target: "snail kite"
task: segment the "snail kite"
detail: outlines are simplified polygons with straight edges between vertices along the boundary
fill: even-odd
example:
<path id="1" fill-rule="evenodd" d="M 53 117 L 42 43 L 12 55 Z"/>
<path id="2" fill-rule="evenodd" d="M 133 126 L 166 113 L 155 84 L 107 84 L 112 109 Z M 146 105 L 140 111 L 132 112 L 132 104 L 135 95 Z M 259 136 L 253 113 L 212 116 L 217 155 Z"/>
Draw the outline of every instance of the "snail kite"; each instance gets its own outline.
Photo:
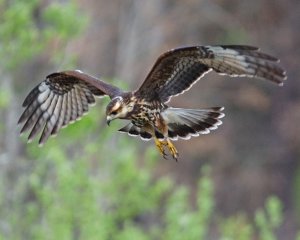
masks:
<path id="1" fill-rule="evenodd" d="M 23 125 L 21 133 L 29 131 L 28 141 L 31 141 L 38 133 L 42 132 L 38 144 L 44 144 L 50 135 L 55 135 L 63 127 L 79 119 L 89 110 L 89 106 L 95 103 L 95 97 L 109 96 L 111 100 L 106 109 L 106 118 L 108 126 L 113 119 L 126 119 L 131 121 L 118 131 L 134 136 L 139 136 L 145 140 L 153 139 L 161 154 L 166 157 L 166 149 L 176 161 L 179 154 L 171 141 L 180 138 L 185 139 L 202 134 L 206 134 L 215 129 L 222 123 L 220 119 L 224 116 L 222 107 L 191 109 L 169 107 L 167 103 L 171 97 L 181 94 L 187 90 L 207 73 L 212 70 L 218 73 L 233 76 L 244 76 L 265 79 L 281 85 L 286 78 L 286 72 L 278 65 L 279 59 L 261 52 L 256 47 L 240 45 L 221 45 L 219 46 L 193 46 L 173 49 L 162 54 L 158 59 L 142 84 L 137 90 L 130 92 L 125 92 L 113 85 L 106 83 L 95 77 L 89 75 L 78 70 L 53 73 L 49 75 L 29 93 L 22 105 L 25 109 L 18 122 Z"/>

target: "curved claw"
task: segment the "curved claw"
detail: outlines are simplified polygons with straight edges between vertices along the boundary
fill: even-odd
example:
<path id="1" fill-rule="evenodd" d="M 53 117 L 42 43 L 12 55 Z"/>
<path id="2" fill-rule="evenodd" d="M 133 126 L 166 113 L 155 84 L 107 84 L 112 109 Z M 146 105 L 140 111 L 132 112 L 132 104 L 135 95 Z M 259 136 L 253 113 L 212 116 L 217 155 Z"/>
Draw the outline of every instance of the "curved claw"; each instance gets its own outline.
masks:
<path id="1" fill-rule="evenodd" d="M 168 138 L 166 143 L 168 144 L 166 144 L 169 149 L 170 152 L 172 156 L 175 161 L 178 161 L 178 157 L 179 155 L 177 150 L 173 144 Z"/>
<path id="2" fill-rule="evenodd" d="M 167 154 L 165 153 L 164 146 L 165 145 L 164 142 L 159 141 L 156 137 L 155 139 L 155 143 L 161 155 L 166 159 Z"/>
<path id="3" fill-rule="evenodd" d="M 155 143 L 159 151 L 165 160 L 166 158 L 167 160 L 167 154 L 165 152 L 164 146 L 166 146 L 171 154 L 172 158 L 176 161 L 178 161 L 178 152 L 177 150 L 171 141 L 168 139 L 165 141 L 159 141 L 156 137 L 155 139 Z"/>

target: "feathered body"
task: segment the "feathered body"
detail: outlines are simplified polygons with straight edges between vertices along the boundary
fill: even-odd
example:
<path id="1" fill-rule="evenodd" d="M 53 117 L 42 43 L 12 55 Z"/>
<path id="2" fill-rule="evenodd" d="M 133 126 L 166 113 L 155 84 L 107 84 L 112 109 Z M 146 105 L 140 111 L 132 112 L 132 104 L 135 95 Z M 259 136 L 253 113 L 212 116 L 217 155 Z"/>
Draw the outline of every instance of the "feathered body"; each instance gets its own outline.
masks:
<path id="1" fill-rule="evenodd" d="M 125 132 L 132 136 L 139 136 L 146 141 L 153 138 L 158 148 L 165 158 L 165 147 L 167 147 L 175 160 L 179 155 L 171 140 L 188 139 L 192 136 L 199 136 L 199 134 L 206 134 L 215 129 L 222 124 L 220 119 L 225 116 L 222 112 L 223 107 L 218 107 L 198 109 L 186 109 L 169 107 L 167 104 L 171 97 L 179 95 L 186 91 L 209 71 L 213 70 L 218 73 L 233 76 L 244 76 L 265 79 L 281 85 L 286 78 L 286 73 L 278 64 L 278 59 L 264 53 L 259 52 L 257 47 L 238 45 L 230 45 L 226 46 L 196 46 L 174 49 L 162 54 L 156 62 L 143 83 L 135 92 L 124 92 L 118 88 L 80 71 L 67 71 L 51 74 L 41 83 L 32 90 L 26 98 L 23 104 L 26 108 L 20 118 L 18 123 L 24 123 L 21 133 L 31 129 L 28 139 L 32 140 L 41 130 L 40 144 L 44 143 L 50 135 L 55 135 L 63 127 L 81 118 L 88 110 L 90 105 L 95 103 L 95 97 L 109 96 L 111 100 L 106 109 L 107 123 L 115 119 L 127 119 L 131 122 L 118 131 Z"/>

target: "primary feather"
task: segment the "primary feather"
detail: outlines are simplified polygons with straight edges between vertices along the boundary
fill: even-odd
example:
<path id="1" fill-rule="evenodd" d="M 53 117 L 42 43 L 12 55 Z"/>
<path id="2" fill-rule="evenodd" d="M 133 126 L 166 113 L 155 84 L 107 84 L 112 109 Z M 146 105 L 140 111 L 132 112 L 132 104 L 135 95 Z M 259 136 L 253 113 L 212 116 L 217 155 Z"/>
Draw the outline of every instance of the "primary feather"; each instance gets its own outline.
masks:
<path id="1" fill-rule="evenodd" d="M 187 90 L 208 72 L 213 70 L 220 74 L 225 74 L 234 77 L 241 76 L 254 77 L 268 80 L 281 85 L 286 78 L 286 73 L 278 64 L 278 59 L 265 53 L 259 52 L 258 48 L 250 46 L 235 45 L 221 46 L 196 46 L 173 49 L 161 55 L 156 62 L 150 72 L 141 86 L 136 92 L 142 96 L 146 96 L 149 101 L 158 97 L 164 102 L 169 101 L 170 97 L 180 94 Z"/>

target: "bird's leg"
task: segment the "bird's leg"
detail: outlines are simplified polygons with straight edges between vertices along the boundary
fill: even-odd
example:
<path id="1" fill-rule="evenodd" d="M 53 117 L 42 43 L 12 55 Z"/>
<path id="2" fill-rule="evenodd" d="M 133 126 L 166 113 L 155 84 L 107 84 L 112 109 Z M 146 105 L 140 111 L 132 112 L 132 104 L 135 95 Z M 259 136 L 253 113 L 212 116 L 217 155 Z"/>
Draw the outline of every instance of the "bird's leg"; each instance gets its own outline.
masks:
<path id="1" fill-rule="evenodd" d="M 166 154 L 164 150 L 164 145 L 166 145 L 166 143 L 162 141 L 160 141 L 155 137 L 154 136 L 155 143 L 157 147 L 159 150 L 159 151 L 166 160 Z"/>
<path id="2" fill-rule="evenodd" d="M 166 159 L 167 154 L 165 152 L 164 148 L 165 146 L 168 147 L 169 150 L 173 158 L 173 159 L 177 161 L 178 159 L 178 152 L 177 150 L 171 141 L 168 138 L 166 141 L 162 141 L 158 140 L 156 137 L 154 138 L 155 142 L 156 145 L 159 150 L 159 151 L 166 160 L 167 158 Z"/>
<path id="3" fill-rule="evenodd" d="M 158 119 L 158 122 L 156 122 L 156 127 L 158 132 L 165 136 L 165 140 L 164 141 L 160 141 L 156 136 L 155 129 L 153 134 L 155 141 L 155 143 L 160 152 L 166 160 L 166 155 L 164 148 L 166 146 L 174 159 L 177 161 L 178 157 L 178 152 L 174 145 L 173 144 L 169 139 L 167 136 L 167 132 L 168 130 L 167 126 L 162 119 Z"/>
<path id="4" fill-rule="evenodd" d="M 177 150 L 171 141 L 167 138 L 166 142 L 163 144 L 167 146 L 174 160 L 175 159 L 177 162 L 178 158 L 178 152 Z"/>

